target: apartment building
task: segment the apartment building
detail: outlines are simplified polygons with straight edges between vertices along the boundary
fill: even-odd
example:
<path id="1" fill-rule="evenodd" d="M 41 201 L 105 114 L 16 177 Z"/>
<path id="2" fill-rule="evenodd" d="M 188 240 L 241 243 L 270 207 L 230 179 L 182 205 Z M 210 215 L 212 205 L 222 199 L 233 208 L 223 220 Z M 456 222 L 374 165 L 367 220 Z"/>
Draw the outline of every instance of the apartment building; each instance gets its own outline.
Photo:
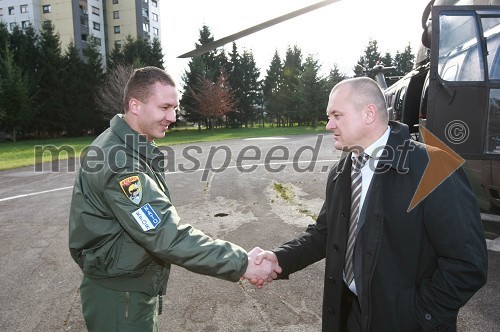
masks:
<path id="1" fill-rule="evenodd" d="M 128 35 L 137 38 L 144 38 L 145 40 L 160 39 L 159 4 L 160 0 L 0 0 L 0 20 L 6 23 L 9 31 L 13 30 L 16 25 L 23 28 L 31 23 L 36 30 L 40 30 L 44 21 L 49 20 L 53 23 L 56 31 L 60 36 L 63 51 L 72 40 L 81 51 L 85 47 L 87 42 L 93 39 L 100 46 L 103 59 L 111 52 L 115 45 L 122 45 Z"/>

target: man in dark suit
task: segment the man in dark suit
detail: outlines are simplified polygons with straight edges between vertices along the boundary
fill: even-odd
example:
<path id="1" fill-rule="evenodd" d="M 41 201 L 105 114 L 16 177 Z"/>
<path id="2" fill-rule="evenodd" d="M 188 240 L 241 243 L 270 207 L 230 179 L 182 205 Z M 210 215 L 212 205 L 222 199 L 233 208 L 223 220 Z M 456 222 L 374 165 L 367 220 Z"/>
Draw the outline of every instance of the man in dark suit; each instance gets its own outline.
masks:
<path id="1" fill-rule="evenodd" d="M 462 167 L 454 171 L 411 209 L 409 207 L 431 158 L 436 168 L 446 167 L 450 155 L 442 150 L 410 140 L 408 128 L 404 124 L 389 121 L 383 92 L 375 82 L 368 78 L 355 78 L 343 81 L 335 86 L 331 92 L 327 109 L 328 120 L 327 128 L 334 133 L 336 148 L 346 151 L 346 156 L 335 165 L 328 177 L 325 201 L 316 223 L 309 226 L 302 235 L 272 251 L 265 251 L 256 258 L 256 263 L 265 258 L 271 259 L 280 264 L 283 271 L 277 278 L 286 279 L 291 274 L 325 258 L 323 313 L 323 331 L 455 331 L 458 311 L 486 282 L 487 266 L 487 251 L 478 205 Z"/>

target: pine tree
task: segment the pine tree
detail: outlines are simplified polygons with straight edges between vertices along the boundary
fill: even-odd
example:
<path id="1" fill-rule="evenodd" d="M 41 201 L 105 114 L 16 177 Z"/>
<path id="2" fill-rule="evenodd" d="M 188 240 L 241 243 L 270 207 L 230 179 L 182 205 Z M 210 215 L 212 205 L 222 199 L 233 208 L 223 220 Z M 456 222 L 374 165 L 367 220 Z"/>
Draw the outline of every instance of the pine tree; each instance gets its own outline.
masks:
<path id="1" fill-rule="evenodd" d="M 301 102 L 300 105 L 302 111 L 300 115 L 303 120 L 309 120 L 311 126 L 316 128 L 319 115 L 325 114 L 325 100 L 327 100 L 326 84 L 326 80 L 321 77 L 319 73 L 321 68 L 317 60 L 310 54 L 306 59 L 304 65 L 304 70 L 300 78 L 300 87 L 299 94 Z"/>
<path id="2" fill-rule="evenodd" d="M 380 63 L 381 59 L 381 55 L 378 49 L 378 42 L 375 40 L 370 40 L 367 47 L 365 49 L 365 54 L 359 58 L 357 65 L 355 66 L 353 70 L 355 74 L 355 77 L 365 76 L 365 71 L 369 71 L 371 69 L 376 65 Z M 369 72 L 368 76 L 372 78 L 375 76 Z"/>
<path id="3" fill-rule="evenodd" d="M 0 20 L 0 57 L 5 57 L 5 53 L 6 51 L 10 46 L 9 42 L 10 36 L 9 32 L 7 28 L 7 24 L 4 22 Z"/>
<path id="4" fill-rule="evenodd" d="M 283 79 L 282 100 L 286 113 L 288 125 L 292 126 L 295 121 L 301 122 L 300 111 L 300 97 L 298 93 L 299 81 L 303 71 L 302 56 L 302 50 L 296 45 L 292 48 L 288 47 L 285 57 L 283 69 Z"/>
<path id="5" fill-rule="evenodd" d="M 336 63 L 330 71 L 327 80 L 326 86 L 326 90 L 329 91 L 338 83 L 347 78 L 347 74 L 341 73 Z"/>
<path id="6" fill-rule="evenodd" d="M 61 103 L 65 112 L 63 119 L 64 128 L 68 136 L 77 136 L 81 134 L 81 130 L 89 126 L 89 116 L 87 106 L 88 98 L 87 91 L 80 91 L 86 87 L 83 81 L 85 73 L 85 66 L 83 61 L 80 56 L 79 51 L 72 41 L 68 45 L 63 58 L 63 69 L 61 78 L 63 91 Z"/>
<path id="7" fill-rule="evenodd" d="M 31 123 L 34 119 L 35 111 L 33 107 L 33 97 L 30 93 L 28 77 L 14 61 L 13 53 L 7 48 L 4 54 L 0 59 L 0 111 L 3 115 L 1 121 L 3 125 L 12 132 L 12 140 L 16 141 L 16 136 L 18 131 L 25 131 L 29 128 Z"/>
<path id="8" fill-rule="evenodd" d="M 89 120 L 86 129 L 90 130 L 95 134 L 100 133 L 103 129 L 107 127 L 109 119 L 99 110 L 96 98 L 97 91 L 96 87 L 100 87 L 105 79 L 105 75 L 103 69 L 103 62 L 102 55 L 100 52 L 100 46 L 95 43 L 95 40 L 92 39 L 83 50 L 83 54 L 86 60 L 82 84 L 83 94 L 88 98 L 87 111 Z"/>
<path id="9" fill-rule="evenodd" d="M 236 43 L 233 42 L 232 51 L 229 55 L 228 74 L 228 78 L 234 94 L 236 100 L 240 101 L 243 99 L 244 91 L 244 83 L 243 81 L 244 77 L 240 54 L 238 52 Z M 227 117 L 230 126 L 234 128 L 241 126 L 243 121 L 243 110 L 240 103 L 236 104 L 233 112 L 228 113 Z"/>
<path id="10" fill-rule="evenodd" d="M 256 107 L 260 104 L 261 96 L 261 84 L 259 80 L 260 72 L 256 65 L 252 52 L 245 50 L 241 60 L 241 65 L 243 76 L 242 92 L 239 101 L 240 106 L 243 111 L 243 123 L 247 128 L 250 121 L 252 126 L 256 118 Z"/>
<path id="11" fill-rule="evenodd" d="M 397 52 L 396 56 L 394 57 L 393 64 L 396 68 L 395 74 L 399 76 L 404 76 L 405 74 L 409 72 L 413 69 L 415 57 L 412 53 L 412 50 L 410 44 L 408 44 L 405 49 L 402 53 Z"/>
<path id="12" fill-rule="evenodd" d="M 40 58 L 39 46 L 38 48 L 39 38 L 37 33 L 31 24 L 21 30 L 17 25 L 10 35 L 9 41 L 10 48 L 13 54 L 14 61 L 25 75 L 28 82 L 28 95 L 33 98 L 32 106 L 33 108 L 33 114 L 36 115 L 39 111 L 39 103 L 35 101 L 38 94 L 38 74 L 40 66 L 39 60 Z M 34 120 L 30 127 L 24 126 L 26 131 L 29 132 L 33 131 Z"/>
<path id="13" fill-rule="evenodd" d="M 196 102 L 193 97 L 193 91 L 198 91 L 202 83 L 206 79 L 215 83 L 223 71 L 227 71 L 230 66 L 224 51 L 213 51 L 207 52 L 197 57 L 192 58 L 188 65 L 188 69 L 184 74 L 182 79 L 184 84 L 184 93 L 181 100 L 181 104 L 187 120 L 198 123 L 198 128 L 201 129 L 201 122 L 208 120 L 199 110 Z M 209 28 L 204 25 L 200 30 L 200 36 L 195 46 L 199 47 L 213 41 L 214 39 Z"/>
<path id="14" fill-rule="evenodd" d="M 198 89 L 203 79 L 205 79 L 205 65 L 202 58 L 198 56 L 192 58 L 188 65 L 188 70 L 186 70 L 182 77 L 184 92 L 180 101 L 180 104 L 186 120 L 198 124 L 198 129 L 201 130 L 202 123 L 205 118 L 198 111 L 196 100 L 194 98 L 192 91 Z"/>
<path id="15" fill-rule="evenodd" d="M 385 56 L 381 59 L 381 63 L 384 67 L 388 67 L 392 66 L 393 62 L 393 60 L 391 54 L 388 52 L 386 52 Z"/>
<path id="16" fill-rule="evenodd" d="M 161 44 L 157 37 L 150 42 L 140 38 L 136 38 L 128 35 L 125 40 L 124 44 L 121 46 L 115 44 L 113 49 L 110 54 L 108 60 L 108 68 L 112 69 L 120 65 L 132 65 L 136 68 L 147 66 L 155 66 L 159 68 L 164 69 L 162 49 Z"/>
<path id="17" fill-rule="evenodd" d="M 283 84 L 283 67 L 282 62 L 277 50 L 276 49 L 269 68 L 263 83 L 263 95 L 264 107 L 270 119 L 271 125 L 275 120 L 278 126 L 279 126 L 281 122 L 282 111 L 283 107 L 280 99 L 281 99 Z"/>
<path id="18" fill-rule="evenodd" d="M 49 21 L 45 21 L 42 27 L 40 38 L 40 68 L 38 77 L 39 87 L 38 102 L 40 106 L 40 112 L 38 118 L 39 132 L 45 132 L 54 136 L 60 135 L 64 129 L 65 117 L 66 113 L 62 101 L 64 98 L 64 89 L 62 80 L 60 79 L 63 75 L 63 61 L 61 53 L 60 39 L 59 34 L 55 33 L 53 24 Z"/>
<path id="19" fill-rule="evenodd" d="M 148 65 L 153 66 L 164 69 L 165 68 L 164 63 L 164 57 L 162 49 L 160 40 L 156 37 L 152 40 L 151 44 L 151 48 L 149 60 Z"/>

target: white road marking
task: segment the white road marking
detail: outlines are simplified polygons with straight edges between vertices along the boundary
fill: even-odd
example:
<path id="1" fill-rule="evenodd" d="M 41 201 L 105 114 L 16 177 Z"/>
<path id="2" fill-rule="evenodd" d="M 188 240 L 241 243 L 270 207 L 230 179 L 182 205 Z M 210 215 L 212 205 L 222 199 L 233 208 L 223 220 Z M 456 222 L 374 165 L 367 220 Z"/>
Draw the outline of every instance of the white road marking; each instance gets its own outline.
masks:
<path id="1" fill-rule="evenodd" d="M 488 250 L 499 252 L 500 252 L 500 237 L 497 238 L 493 240 L 487 239 L 486 238 L 486 242 Z"/>
<path id="2" fill-rule="evenodd" d="M 495 215 L 491 214 L 481 213 L 481 219 L 485 221 L 498 222 L 500 223 L 500 215 Z"/>
<path id="3" fill-rule="evenodd" d="M 235 168 L 244 167 L 259 166 L 274 165 L 293 164 L 314 163 L 314 164 L 318 163 L 329 162 L 336 162 L 340 160 L 338 159 L 334 159 L 332 160 L 318 160 L 314 162 L 309 160 L 310 161 L 295 161 L 277 162 L 269 163 L 249 164 L 233 165 L 223 168 L 223 170 L 231 169 Z M 165 175 L 185 173 L 191 173 L 201 171 L 205 171 L 220 170 L 222 169 L 218 167 L 214 167 L 212 168 L 206 168 L 187 171 L 182 171 L 166 172 Z"/>
<path id="4" fill-rule="evenodd" d="M 65 187 L 48 190 L 37 192 L 26 194 L 14 196 L 3 198 L 0 199 L 0 202 L 16 199 L 26 197 L 38 195 L 47 193 L 59 191 L 64 190 L 71 189 L 74 187 L 72 186 L 68 186 L 70 187 Z"/>
<path id="5" fill-rule="evenodd" d="M 59 191 L 63 190 L 72 189 L 73 185 L 68 187 L 65 187 L 48 190 L 37 192 L 20 195 L 13 196 L 4 198 L 0 198 L 0 202 L 21 198 L 38 195 Z M 311 163 L 312 161 L 289 161 L 285 162 L 265 163 L 256 164 L 252 164 L 234 165 L 224 168 L 224 170 L 231 169 L 239 167 L 247 167 L 255 165 L 259 166 L 272 165 L 294 164 Z M 215 167 L 212 169 L 198 169 L 191 171 L 186 171 L 184 172 L 182 171 L 168 172 L 164 174 L 168 175 L 175 174 L 190 173 L 202 171 L 210 171 L 214 169 L 216 170 L 220 169 Z M 314 163 L 331 162 L 337 162 L 339 159 L 334 159 L 332 160 L 318 160 Z"/>
<path id="6" fill-rule="evenodd" d="M 256 137 L 254 138 L 246 138 L 242 140 L 284 140 L 289 138 L 283 137 Z"/>

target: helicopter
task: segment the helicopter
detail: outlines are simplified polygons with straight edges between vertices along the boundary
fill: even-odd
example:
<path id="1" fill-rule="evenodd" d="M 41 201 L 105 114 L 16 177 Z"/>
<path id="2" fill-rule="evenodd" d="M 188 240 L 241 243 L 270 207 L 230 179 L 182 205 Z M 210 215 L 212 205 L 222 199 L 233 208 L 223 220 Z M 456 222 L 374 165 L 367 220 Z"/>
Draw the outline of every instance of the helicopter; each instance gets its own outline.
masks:
<path id="1" fill-rule="evenodd" d="M 414 139 L 419 140 L 419 127 L 424 127 L 465 160 L 464 168 L 468 175 L 483 213 L 483 220 L 500 220 L 500 50 L 500 0 L 431 0 L 423 11 L 421 44 L 417 52 L 414 69 L 389 87 L 385 75 L 392 69 L 379 65 L 369 70 L 383 90 L 385 95 L 390 119 L 402 122 L 408 125 Z M 268 21 L 204 45 L 178 57 L 180 58 L 197 56 L 240 38 L 292 18 L 334 3 L 340 0 L 326 0 Z"/>
<path id="2" fill-rule="evenodd" d="M 465 160 L 464 168 L 468 175 L 483 213 L 483 218 L 491 218 L 500 213 L 500 50 L 500 1 L 470 1 L 437 0 L 429 2 L 422 15 L 422 44 L 417 53 L 414 69 L 392 85 L 384 89 L 390 119 L 406 123 L 418 141 L 419 127 L 424 127 Z M 384 68 L 378 68 L 378 80 L 380 84 Z"/>

